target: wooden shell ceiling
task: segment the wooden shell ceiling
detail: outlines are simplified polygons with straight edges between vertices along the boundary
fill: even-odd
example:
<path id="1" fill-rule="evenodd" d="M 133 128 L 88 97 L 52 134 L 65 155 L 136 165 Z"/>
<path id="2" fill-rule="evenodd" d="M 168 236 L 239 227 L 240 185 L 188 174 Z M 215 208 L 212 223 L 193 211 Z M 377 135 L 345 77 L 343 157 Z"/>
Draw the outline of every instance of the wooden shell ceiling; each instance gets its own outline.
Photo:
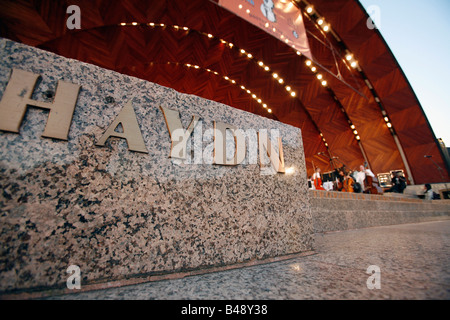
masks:
<path id="1" fill-rule="evenodd" d="M 304 12 L 304 20 L 314 61 L 309 67 L 305 56 L 299 55 L 289 46 L 208 0 L 114 0 L 50 1 L 0 0 L 0 36 L 92 64 L 216 101 L 301 128 L 303 137 L 308 174 L 312 174 L 313 164 L 326 172 L 344 164 L 351 170 L 367 161 L 375 174 L 401 169 L 407 172 L 406 161 L 415 184 L 449 181 L 449 174 L 434 135 L 419 103 L 406 78 L 386 44 L 378 32 L 367 27 L 367 15 L 357 0 L 325 0 L 295 1 L 298 7 L 304 9 L 310 4 L 315 9 L 310 13 Z M 66 26 L 67 6 L 77 4 L 81 10 L 81 30 L 69 30 Z M 435 162 L 443 169 L 444 180 L 432 161 L 423 155 L 432 155 Z M 353 69 L 346 57 L 350 52 L 359 65 Z M 330 31 L 323 32 L 323 25 L 329 25 Z M 319 26 L 318 18 L 324 18 L 325 23 Z M 384 116 L 393 126 L 388 128 Z M 319 81 L 318 74 L 324 76 Z"/>

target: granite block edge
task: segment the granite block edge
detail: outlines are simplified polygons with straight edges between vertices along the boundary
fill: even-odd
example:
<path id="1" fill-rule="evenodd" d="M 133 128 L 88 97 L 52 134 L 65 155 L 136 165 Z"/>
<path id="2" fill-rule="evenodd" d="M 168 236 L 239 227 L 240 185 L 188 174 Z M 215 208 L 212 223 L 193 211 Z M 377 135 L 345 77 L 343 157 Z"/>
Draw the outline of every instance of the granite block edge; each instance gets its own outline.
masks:
<path id="1" fill-rule="evenodd" d="M 318 254 L 315 250 L 310 250 L 281 256 L 269 257 L 262 259 L 253 259 L 249 261 L 227 265 L 217 266 L 208 266 L 204 268 L 195 269 L 187 271 L 173 272 L 151 275 L 135 275 L 129 278 L 123 279 L 100 281 L 99 282 L 83 284 L 79 290 L 71 290 L 63 287 L 47 288 L 33 288 L 16 290 L 12 291 L 0 292 L 0 300 L 19 300 L 44 299 L 48 297 L 66 295 L 85 292 L 136 285 L 151 282 L 181 279 L 192 276 L 195 276 L 244 268 L 285 261 Z"/>

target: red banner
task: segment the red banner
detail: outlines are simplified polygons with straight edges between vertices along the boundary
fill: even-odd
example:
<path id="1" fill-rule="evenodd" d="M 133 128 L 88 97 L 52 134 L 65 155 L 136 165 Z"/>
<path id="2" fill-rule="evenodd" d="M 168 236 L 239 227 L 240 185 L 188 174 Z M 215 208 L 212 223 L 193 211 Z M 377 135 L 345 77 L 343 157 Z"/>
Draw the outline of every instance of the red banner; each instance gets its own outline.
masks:
<path id="1" fill-rule="evenodd" d="M 219 0 L 219 5 L 234 13 L 243 19 L 251 23 L 277 38 L 309 58 L 312 59 L 301 10 L 297 7 L 289 0 Z"/>

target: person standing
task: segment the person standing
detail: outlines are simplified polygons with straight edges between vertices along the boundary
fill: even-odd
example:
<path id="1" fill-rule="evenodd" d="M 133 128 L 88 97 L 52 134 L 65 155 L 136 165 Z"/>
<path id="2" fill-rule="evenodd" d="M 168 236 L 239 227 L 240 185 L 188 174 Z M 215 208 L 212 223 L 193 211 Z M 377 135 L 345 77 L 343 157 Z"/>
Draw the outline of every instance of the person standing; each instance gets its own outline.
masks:
<path id="1" fill-rule="evenodd" d="M 337 183 L 336 190 L 339 191 L 343 191 L 345 178 L 346 178 L 343 170 L 340 170 L 337 178 L 336 179 L 336 185 Z"/>
<path id="2" fill-rule="evenodd" d="M 354 174 L 355 182 L 359 183 L 362 189 L 364 190 L 365 184 L 364 182 L 366 177 L 365 169 L 363 165 L 362 164 L 359 168 L 360 170 L 355 172 Z"/>

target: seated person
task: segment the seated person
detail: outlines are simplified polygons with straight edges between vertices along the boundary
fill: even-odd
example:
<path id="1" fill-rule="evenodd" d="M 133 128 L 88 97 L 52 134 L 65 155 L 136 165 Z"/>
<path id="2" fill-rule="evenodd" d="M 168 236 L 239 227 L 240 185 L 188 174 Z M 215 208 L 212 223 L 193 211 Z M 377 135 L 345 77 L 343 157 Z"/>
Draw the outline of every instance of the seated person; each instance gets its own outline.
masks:
<path id="1" fill-rule="evenodd" d="M 345 174 L 343 170 L 340 170 L 336 179 L 337 185 L 336 190 L 339 191 L 343 191 L 343 186 L 345 178 Z"/>
<path id="2" fill-rule="evenodd" d="M 345 192 L 354 192 L 354 189 L 355 181 L 352 177 L 350 173 L 350 171 L 345 178 L 344 182 L 343 183 L 343 187 L 342 191 Z"/>
<path id="3" fill-rule="evenodd" d="M 406 190 L 406 181 L 405 177 L 401 176 L 398 172 L 396 172 L 393 177 L 391 181 L 392 183 L 392 187 L 389 189 L 384 192 L 404 193 L 403 192 L 405 188 Z"/>
<path id="4" fill-rule="evenodd" d="M 376 177 L 370 169 L 366 169 L 363 165 L 360 165 L 359 169 L 360 170 L 355 172 L 354 177 L 356 181 L 356 182 L 360 184 L 363 190 L 372 186 L 367 186 L 365 182 L 366 181 L 366 177 L 369 176 L 374 179 Z"/>
<path id="5" fill-rule="evenodd" d="M 433 200 L 434 196 L 434 193 L 432 189 L 430 184 L 425 184 L 424 189 L 425 199 L 428 200 Z"/>

